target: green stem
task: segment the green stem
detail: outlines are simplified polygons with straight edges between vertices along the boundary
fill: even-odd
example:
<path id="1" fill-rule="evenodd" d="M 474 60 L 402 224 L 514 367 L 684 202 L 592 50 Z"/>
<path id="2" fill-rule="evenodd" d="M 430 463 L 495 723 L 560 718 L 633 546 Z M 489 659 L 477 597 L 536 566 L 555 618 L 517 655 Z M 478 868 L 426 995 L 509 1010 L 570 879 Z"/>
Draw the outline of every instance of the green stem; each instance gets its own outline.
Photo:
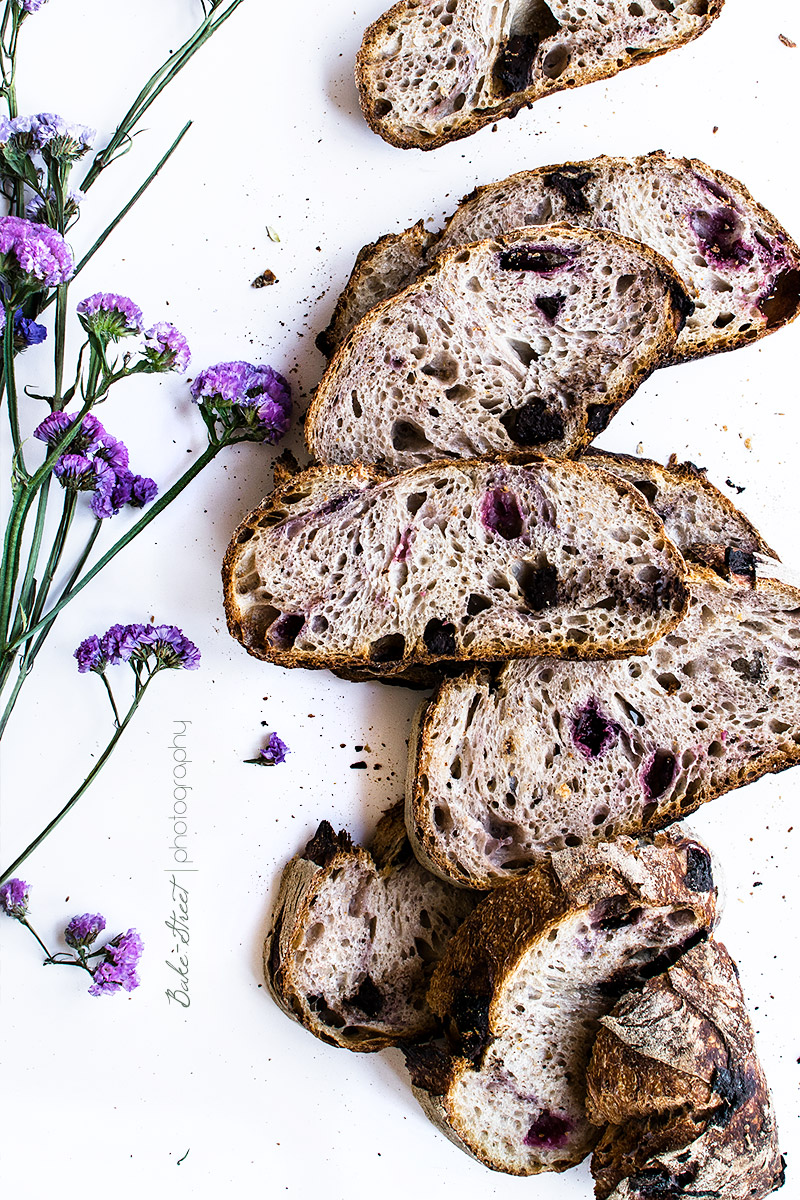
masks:
<path id="1" fill-rule="evenodd" d="M 21 924 L 26 927 L 33 936 L 39 945 L 44 951 L 47 958 L 48 959 L 52 960 L 52 956 L 48 949 L 27 919 L 23 917 L 24 918 L 19 918 Z"/>
<path id="2" fill-rule="evenodd" d="M 120 723 L 120 717 L 110 685 L 104 671 L 99 675 L 105 687 L 113 710 L 116 726 L 119 727 Z"/>
<path id="3" fill-rule="evenodd" d="M 18 403 L 14 363 L 14 324 L 15 306 L 7 302 L 5 306 L 6 322 L 3 339 L 3 376 L 8 396 L 8 408 L 14 455 L 14 473 L 25 472 L 18 415 Z"/>
<path id="4" fill-rule="evenodd" d="M 0 884 L 6 881 L 42 843 L 77 803 L 91 785 L 104 766 L 134 715 L 145 693 L 150 681 L 154 676 L 155 671 L 137 690 L 132 703 L 124 719 L 117 728 L 105 749 L 87 777 L 66 804 L 41 832 L 0 876 Z"/>
<path id="5" fill-rule="evenodd" d="M 64 408 L 63 395 L 63 383 L 66 341 L 67 305 L 69 284 L 63 283 L 56 290 L 56 318 L 54 334 L 55 340 L 55 381 L 53 411 L 60 411 Z"/>
<path id="6" fill-rule="evenodd" d="M 226 439 L 206 447 L 193 465 L 169 490 L 157 499 L 135 525 L 123 535 L 69 591 L 65 592 L 53 608 L 30 629 L 27 634 L 9 643 L 8 650 L 12 650 L 30 635 L 49 625 L 63 608 L 134 538 L 155 519 L 214 458 L 219 451 L 227 445 L 234 444 L 237 439 Z"/>
<path id="7" fill-rule="evenodd" d="M 41 583 L 38 589 L 31 624 L 34 625 L 41 616 L 54 577 L 64 552 L 66 541 L 75 513 L 77 502 L 77 495 L 72 489 L 65 489 L 61 517 Z"/>
<path id="8" fill-rule="evenodd" d="M 40 489 L 35 527 L 28 558 L 28 563 L 17 607 L 17 612 L 12 628 L 12 637 L 24 631 L 31 616 L 35 586 L 35 574 L 42 541 L 51 481 L 50 476 Z M 0 677 L 0 689 L 1 691 L 8 673 Z"/>

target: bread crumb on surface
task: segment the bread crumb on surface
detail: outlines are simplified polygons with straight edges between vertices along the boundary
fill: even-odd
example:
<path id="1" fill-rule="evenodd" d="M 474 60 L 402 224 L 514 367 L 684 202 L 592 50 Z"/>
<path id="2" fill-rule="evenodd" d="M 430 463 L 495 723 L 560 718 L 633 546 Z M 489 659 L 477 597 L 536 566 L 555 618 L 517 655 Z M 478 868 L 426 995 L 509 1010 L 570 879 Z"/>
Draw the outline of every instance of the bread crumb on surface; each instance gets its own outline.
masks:
<path id="1" fill-rule="evenodd" d="M 796 48 L 796 43 L 784 34 L 782 32 L 779 36 L 780 42 L 785 46 L 789 48 Z"/>

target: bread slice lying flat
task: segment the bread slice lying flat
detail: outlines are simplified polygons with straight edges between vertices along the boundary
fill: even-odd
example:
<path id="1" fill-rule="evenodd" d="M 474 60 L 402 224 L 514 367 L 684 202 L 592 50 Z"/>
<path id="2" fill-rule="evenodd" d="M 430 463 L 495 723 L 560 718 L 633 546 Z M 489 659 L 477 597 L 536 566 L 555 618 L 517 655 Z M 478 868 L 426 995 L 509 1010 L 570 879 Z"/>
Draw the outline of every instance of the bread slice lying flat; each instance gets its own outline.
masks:
<path id="1" fill-rule="evenodd" d="M 604 429 L 615 412 L 670 351 L 691 306 L 667 262 L 642 245 L 610 233 L 551 226 L 545 229 L 524 229 L 442 254 L 436 265 L 398 295 L 371 310 L 335 356 L 321 382 L 306 418 L 306 437 L 311 455 L 324 463 L 368 462 L 394 472 L 439 459 L 539 452 L 556 457 L 572 457 Z"/>
<path id="2" fill-rule="evenodd" d="M 485 668 L 445 682 L 427 706 L 410 749 L 407 821 L 417 855 L 432 869 L 463 886 L 494 887 L 527 870 L 543 856 L 566 845 L 592 844 L 618 835 L 657 829 L 733 788 L 800 762 L 800 590 L 769 577 L 753 582 L 742 573 L 727 581 L 699 566 L 690 575 L 691 606 L 683 622 L 641 658 L 611 663 L 569 664 L 546 658 L 508 665 L 494 676 Z M 728 557 L 736 566 L 738 551 Z"/>
<path id="3" fill-rule="evenodd" d="M 373 1051 L 430 1033 L 436 1021 L 426 1002 L 427 983 L 447 941 L 474 907 L 478 898 L 453 888 L 427 873 L 415 860 L 405 834 L 401 806 L 396 806 L 381 819 L 370 851 L 354 846 L 345 831 L 336 835 L 328 822 L 322 822 L 309 844 L 284 870 L 272 928 L 264 949 L 265 976 L 271 992 L 283 1010 L 324 1041 L 356 1051 Z"/>
<path id="4" fill-rule="evenodd" d="M 435 242 L 424 249 L 425 261 L 432 261 L 438 253 L 524 226 L 544 225 L 556 222 L 612 230 L 653 247 L 672 264 L 695 306 L 676 342 L 672 356 L 675 362 L 735 348 L 768 334 L 795 318 L 800 308 L 800 248 L 772 214 L 757 203 L 741 182 L 695 159 L 671 158 L 660 151 L 634 158 L 604 157 L 537 168 L 480 188 L 464 199 Z M 396 237 L 396 246 L 405 248 L 402 260 L 410 264 L 407 278 L 398 270 L 383 270 L 381 258 L 372 259 L 369 246 L 362 252 L 336 312 L 336 328 L 330 327 L 329 349 L 365 315 L 364 301 L 381 302 L 418 275 L 421 265 L 413 257 L 418 241 L 411 229 Z M 359 282 L 368 274 L 369 290 Z"/>
<path id="5" fill-rule="evenodd" d="M 670 970 L 624 996 L 602 1021 L 587 1072 L 587 1114 L 594 1123 L 607 1127 L 591 1161 L 598 1200 L 637 1200 L 641 1197 L 695 1198 L 724 1196 L 725 1200 L 759 1200 L 784 1183 L 784 1165 L 778 1148 L 777 1131 L 768 1086 L 756 1053 L 753 1032 L 735 965 L 724 946 L 712 939 L 689 950 Z"/>
<path id="6" fill-rule="evenodd" d="M 545 653 L 589 659 L 641 652 L 677 624 L 686 605 L 685 564 L 641 494 L 624 481 L 577 463 L 544 460 L 523 466 L 499 461 L 432 464 L 386 480 L 362 468 L 317 468 L 298 476 L 263 502 L 235 532 L 222 569 L 229 630 L 255 656 L 286 666 L 369 669 L 377 674 L 395 674 L 411 666 L 446 661 L 491 661 Z"/>
<path id="7" fill-rule="evenodd" d="M 632 4 L 622 0 L 584 0 L 580 8 L 557 0 L 512 0 L 401 0 L 367 29 L 357 58 L 356 77 L 362 108 L 369 125 L 387 141 L 401 148 L 433 149 L 470 134 L 558 90 L 603 79 L 691 41 L 705 31 L 721 10 L 723 0 L 644 0 Z"/>
<path id="8" fill-rule="evenodd" d="M 589 1123 L 584 1110 L 585 1072 L 600 1019 L 623 991 L 663 969 L 714 926 L 716 892 L 706 850 L 674 829 L 651 844 L 625 839 L 604 846 L 565 851 L 482 902 L 450 942 L 430 984 L 429 1004 L 445 1024 L 452 1049 L 422 1048 L 408 1058 L 417 1095 L 429 1115 L 451 1139 L 490 1168 L 518 1175 L 564 1170 L 581 1161 L 596 1143 L 600 1131 Z"/>

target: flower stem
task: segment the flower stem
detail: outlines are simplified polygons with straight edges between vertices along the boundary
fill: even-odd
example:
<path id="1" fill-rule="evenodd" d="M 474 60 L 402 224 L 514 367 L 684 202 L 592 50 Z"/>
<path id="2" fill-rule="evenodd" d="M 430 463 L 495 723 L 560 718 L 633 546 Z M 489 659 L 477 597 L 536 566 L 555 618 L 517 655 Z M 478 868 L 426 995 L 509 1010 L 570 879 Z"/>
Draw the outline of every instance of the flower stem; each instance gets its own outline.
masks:
<path id="1" fill-rule="evenodd" d="M 27 919 L 28 918 L 23 917 L 19 918 L 19 922 L 28 929 L 44 952 L 48 960 L 52 961 L 52 956 L 48 949 Z"/>
<path id="2" fill-rule="evenodd" d="M 42 843 L 82 797 L 104 766 L 134 715 L 153 676 L 151 674 L 137 689 L 132 703 L 122 722 L 117 727 L 107 746 L 82 784 L 59 812 L 41 832 L 0 876 L 0 885 L 10 878 L 22 864 Z"/>
<path id="3" fill-rule="evenodd" d="M 15 308 L 11 303 L 5 303 L 6 322 L 3 339 L 3 375 L 8 398 L 8 408 L 14 455 L 14 473 L 20 472 L 25 473 L 24 462 L 22 457 L 21 438 L 18 415 L 18 405 L 14 361 L 14 322 Z"/>
<path id="4" fill-rule="evenodd" d="M 120 718 L 112 691 L 108 680 L 104 672 L 100 672 L 100 677 L 105 687 L 113 710 L 116 726 L 120 727 Z"/>
<path id="5" fill-rule="evenodd" d="M 55 373 L 53 411 L 60 411 L 64 408 L 63 397 L 63 382 L 66 340 L 67 302 L 69 285 L 65 283 L 57 287 L 56 296 L 55 349 Z"/>
<path id="6" fill-rule="evenodd" d="M 184 473 L 169 490 L 156 500 L 134 526 L 125 533 L 98 561 L 89 571 L 68 590 L 64 592 L 59 600 L 50 611 L 28 630 L 26 634 L 10 642 L 7 649 L 12 650 L 28 637 L 49 625 L 63 608 L 134 538 L 146 528 L 185 488 L 214 458 L 219 451 L 226 446 L 233 443 L 236 439 L 227 439 L 208 445 L 189 470 Z"/>

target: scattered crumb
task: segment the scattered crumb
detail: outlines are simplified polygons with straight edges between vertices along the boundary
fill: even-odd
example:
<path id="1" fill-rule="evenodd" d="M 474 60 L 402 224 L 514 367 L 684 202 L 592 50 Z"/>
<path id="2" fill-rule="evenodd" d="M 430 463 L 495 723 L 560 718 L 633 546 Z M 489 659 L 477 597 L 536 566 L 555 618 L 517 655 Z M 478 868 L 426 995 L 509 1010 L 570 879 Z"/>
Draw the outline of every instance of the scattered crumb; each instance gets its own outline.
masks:
<path id="1" fill-rule="evenodd" d="M 744 486 L 740 486 L 735 484 L 730 478 L 726 478 L 726 485 L 736 490 L 737 494 L 742 494 L 746 490 Z"/>
<path id="2" fill-rule="evenodd" d="M 779 36 L 779 41 L 785 46 L 789 48 L 796 48 L 796 43 L 788 37 L 781 33 Z"/>
<path id="3" fill-rule="evenodd" d="M 718 132 L 719 127 L 715 125 L 712 129 L 712 133 L 715 134 Z"/>
<path id="4" fill-rule="evenodd" d="M 253 279 L 251 286 L 254 288 L 261 288 L 275 284 L 279 281 L 278 280 L 274 273 L 269 269 L 265 269 L 254 281 Z"/>
<path id="5" fill-rule="evenodd" d="M 350 764 L 350 769 L 365 770 L 367 769 L 367 765 L 365 761 L 361 760 L 354 763 Z"/>
<path id="6" fill-rule="evenodd" d="M 644 450 L 643 444 L 641 441 L 637 443 L 636 450 L 636 455 L 642 455 Z"/>

